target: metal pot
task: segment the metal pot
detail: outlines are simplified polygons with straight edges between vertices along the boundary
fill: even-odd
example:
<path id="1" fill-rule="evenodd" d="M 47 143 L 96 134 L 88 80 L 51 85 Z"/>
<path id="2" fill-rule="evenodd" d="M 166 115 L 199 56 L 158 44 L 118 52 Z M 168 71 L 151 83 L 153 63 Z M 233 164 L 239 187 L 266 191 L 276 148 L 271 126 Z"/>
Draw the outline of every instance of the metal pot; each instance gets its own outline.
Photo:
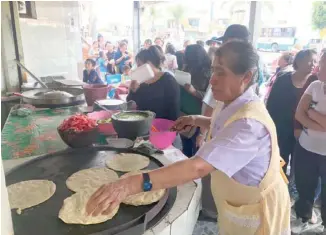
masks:
<path id="1" fill-rule="evenodd" d="M 82 89 L 78 88 L 59 88 L 56 90 L 60 91 L 64 91 L 69 93 L 73 95 L 73 97 L 63 97 L 56 99 L 46 99 L 42 98 L 37 94 L 53 91 L 52 89 L 38 89 L 27 91 L 20 93 L 15 93 L 13 94 L 22 97 L 22 101 L 25 103 L 30 104 L 36 106 L 48 107 L 48 108 L 72 105 L 84 103 L 85 101 L 84 93 Z"/>
<path id="2" fill-rule="evenodd" d="M 131 140 L 135 140 L 138 137 L 147 136 L 149 135 L 152 124 L 153 119 L 155 118 L 156 114 L 150 111 L 124 111 L 112 115 L 111 119 L 114 128 L 117 133 L 119 138 L 126 138 Z M 131 115 L 134 114 L 140 114 L 145 115 L 143 119 L 132 120 L 124 119 L 123 120 L 122 115 L 126 115 L 127 114 Z"/>

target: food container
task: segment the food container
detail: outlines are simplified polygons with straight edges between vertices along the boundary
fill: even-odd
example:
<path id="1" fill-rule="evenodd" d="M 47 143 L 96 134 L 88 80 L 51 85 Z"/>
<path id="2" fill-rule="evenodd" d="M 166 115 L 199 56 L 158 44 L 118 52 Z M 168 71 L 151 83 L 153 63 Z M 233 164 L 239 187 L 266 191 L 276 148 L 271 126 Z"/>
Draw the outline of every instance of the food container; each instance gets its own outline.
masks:
<path id="1" fill-rule="evenodd" d="M 83 86 L 83 87 L 85 98 L 88 106 L 92 106 L 96 100 L 102 100 L 107 98 L 108 92 L 108 87 L 107 85 L 95 84 L 87 84 Z"/>
<path id="2" fill-rule="evenodd" d="M 58 132 L 61 138 L 66 144 L 72 148 L 77 148 L 88 147 L 90 146 L 97 141 L 98 135 L 98 128 L 96 127 L 90 130 L 80 132 L 76 132 L 69 130 L 63 131 L 58 128 Z"/>
<path id="3" fill-rule="evenodd" d="M 170 128 L 174 125 L 174 121 L 169 120 L 165 119 L 154 119 L 152 123 L 153 126 L 155 127 L 156 131 L 151 130 L 149 139 L 152 144 L 157 148 L 161 150 L 165 149 L 171 145 L 173 145 L 172 144 L 176 138 L 176 132 L 170 131 Z"/>
<path id="4" fill-rule="evenodd" d="M 154 73 L 150 65 L 145 63 L 144 65 L 138 67 L 134 70 L 131 71 L 130 76 L 131 80 L 136 80 L 140 83 L 144 82 L 154 77 Z"/>
<path id="5" fill-rule="evenodd" d="M 108 123 L 103 123 L 99 122 L 99 121 L 111 118 L 112 114 L 113 114 L 120 111 L 100 111 L 96 112 L 93 112 L 88 114 L 87 116 L 97 121 L 98 127 L 98 131 L 103 134 L 108 136 L 112 135 L 116 135 L 116 133 L 113 127 L 112 121 Z"/>
<path id="6" fill-rule="evenodd" d="M 149 135 L 153 119 L 155 118 L 155 113 L 154 113 L 150 111 L 123 111 L 112 115 L 112 118 L 111 116 L 113 126 L 118 135 L 119 138 L 126 138 L 131 140 L 135 140 L 138 137 L 142 137 L 147 136 Z"/>

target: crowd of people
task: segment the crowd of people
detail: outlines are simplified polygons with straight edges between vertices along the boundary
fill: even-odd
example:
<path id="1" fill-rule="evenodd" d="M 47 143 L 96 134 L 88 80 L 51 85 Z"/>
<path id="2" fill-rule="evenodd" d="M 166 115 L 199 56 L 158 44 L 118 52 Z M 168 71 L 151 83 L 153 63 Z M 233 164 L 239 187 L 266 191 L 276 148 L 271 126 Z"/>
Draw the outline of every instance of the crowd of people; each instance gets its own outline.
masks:
<path id="1" fill-rule="evenodd" d="M 325 51 L 318 55 L 314 50 L 302 50 L 295 55 L 288 52 L 283 53 L 278 61 L 279 66 L 268 82 L 268 88 L 264 103 L 258 95 L 259 87 L 265 79 L 261 67 L 259 56 L 249 40 L 250 33 L 244 25 L 230 25 L 221 38 L 214 37 L 206 42 L 210 49 L 204 50 L 204 41 L 198 41 L 194 44 L 185 40 L 183 50 L 177 51 L 171 43 L 166 43 L 160 38 L 145 40 L 142 50 L 134 57 L 127 50 L 128 42 L 121 41 L 116 52 L 110 42 L 95 41 L 89 55 L 94 58 L 86 60 L 86 70 L 84 80 L 96 82 L 103 74 L 123 73 L 134 63 L 138 66 L 148 64 L 154 72 L 154 77 L 146 82 L 131 81 L 127 100 L 134 100 L 139 110 L 149 110 L 155 112 L 157 118 L 163 118 L 175 121 L 174 129 L 180 132 L 183 154 L 193 158 L 147 173 L 146 178 L 150 177 L 153 189 L 168 188 L 211 174 L 212 180 L 212 192 L 219 214 L 220 229 L 227 234 L 291 234 L 290 224 L 291 202 L 286 182 L 290 180 L 290 192 L 295 203 L 294 208 L 302 229 L 307 223 L 317 223 L 313 208 L 315 202 L 320 197 L 322 222 L 326 226 L 326 55 Z M 89 201 L 87 209 L 90 214 L 97 207 L 95 214 L 110 210 L 111 206 L 131 194 L 139 193 L 144 177 L 134 176 L 102 186 Z M 177 69 L 189 73 L 191 77 L 191 83 L 180 86 L 174 77 Z M 93 71 L 96 63 L 100 69 L 101 76 L 96 76 Z M 247 221 L 245 225 L 241 223 L 242 219 Z"/>

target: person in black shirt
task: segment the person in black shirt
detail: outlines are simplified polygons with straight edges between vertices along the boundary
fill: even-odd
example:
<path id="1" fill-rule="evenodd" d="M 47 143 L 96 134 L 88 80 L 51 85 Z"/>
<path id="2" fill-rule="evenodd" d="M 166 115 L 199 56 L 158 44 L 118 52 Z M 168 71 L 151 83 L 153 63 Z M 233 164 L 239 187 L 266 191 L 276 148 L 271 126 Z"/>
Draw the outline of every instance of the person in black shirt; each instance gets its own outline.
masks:
<path id="1" fill-rule="evenodd" d="M 150 46 L 149 48 L 141 51 L 137 54 L 136 59 L 137 66 L 140 66 L 146 63 L 150 65 L 153 70 L 154 74 L 153 78 L 143 83 L 139 84 L 137 81 L 133 80 L 130 85 L 130 91 L 127 97 L 128 101 L 132 100 L 135 101 L 139 110 L 148 110 L 156 113 L 156 118 L 161 118 L 175 121 L 179 117 L 180 103 L 180 93 L 179 86 L 174 77 L 170 73 L 161 71 L 161 66 L 164 60 L 164 55 L 154 46 Z"/>

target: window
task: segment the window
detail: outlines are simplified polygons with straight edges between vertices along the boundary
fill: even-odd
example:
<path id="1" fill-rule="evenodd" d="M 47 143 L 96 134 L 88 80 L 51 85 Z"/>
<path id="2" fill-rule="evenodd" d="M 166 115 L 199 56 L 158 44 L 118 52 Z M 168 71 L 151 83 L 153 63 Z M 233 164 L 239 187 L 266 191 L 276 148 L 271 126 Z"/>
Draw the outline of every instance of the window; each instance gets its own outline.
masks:
<path id="1" fill-rule="evenodd" d="M 192 18 L 188 19 L 188 22 L 190 26 L 195 27 L 199 27 L 199 19 L 197 18 Z"/>
<path id="2" fill-rule="evenodd" d="M 260 37 L 294 37 L 295 35 L 295 31 L 296 31 L 294 27 L 287 27 L 283 28 L 262 28 Z"/>
<path id="3" fill-rule="evenodd" d="M 18 1 L 18 8 L 19 16 L 22 18 L 30 18 L 34 19 L 38 18 L 36 16 L 35 2 L 33 1 Z"/>

